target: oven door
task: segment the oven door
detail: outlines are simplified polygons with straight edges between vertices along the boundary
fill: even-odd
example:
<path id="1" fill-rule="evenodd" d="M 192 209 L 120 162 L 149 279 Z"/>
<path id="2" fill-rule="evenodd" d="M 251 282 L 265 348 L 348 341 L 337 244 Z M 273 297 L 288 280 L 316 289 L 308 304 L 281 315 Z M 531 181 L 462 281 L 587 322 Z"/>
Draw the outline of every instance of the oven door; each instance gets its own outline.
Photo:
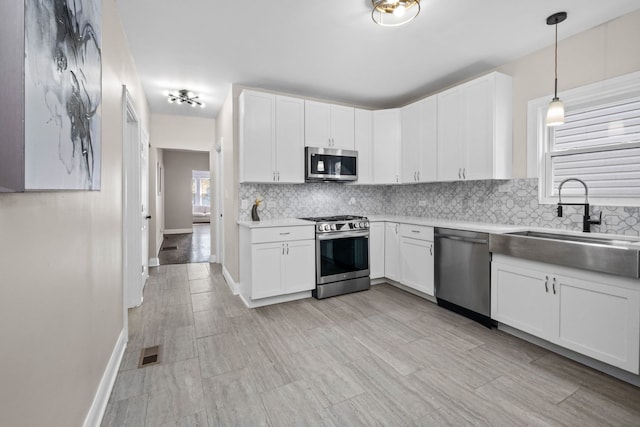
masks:
<path id="1" fill-rule="evenodd" d="M 316 283 L 319 285 L 339 281 L 369 276 L 369 230 L 355 231 L 319 234 L 316 237 Z"/>

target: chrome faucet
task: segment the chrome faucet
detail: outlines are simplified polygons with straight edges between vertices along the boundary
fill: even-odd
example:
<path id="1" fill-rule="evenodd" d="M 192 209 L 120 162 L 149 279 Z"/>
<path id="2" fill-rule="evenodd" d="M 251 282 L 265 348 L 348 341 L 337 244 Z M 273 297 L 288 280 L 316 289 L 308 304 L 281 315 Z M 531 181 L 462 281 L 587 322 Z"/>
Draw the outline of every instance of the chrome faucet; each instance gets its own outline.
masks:
<path id="1" fill-rule="evenodd" d="M 583 221 L 583 232 L 590 232 L 590 226 L 593 224 L 597 225 L 601 224 L 602 216 L 602 210 L 599 214 L 599 219 L 591 219 L 589 208 L 588 195 L 588 189 L 587 185 L 583 180 L 576 178 L 567 178 L 560 183 L 558 188 L 559 200 L 557 204 L 557 217 L 563 217 L 563 206 L 568 205 L 575 205 L 584 207 Z M 563 203 L 561 197 L 561 191 L 564 184 L 569 181 L 575 181 L 580 183 L 584 186 L 585 192 L 585 203 Z"/>

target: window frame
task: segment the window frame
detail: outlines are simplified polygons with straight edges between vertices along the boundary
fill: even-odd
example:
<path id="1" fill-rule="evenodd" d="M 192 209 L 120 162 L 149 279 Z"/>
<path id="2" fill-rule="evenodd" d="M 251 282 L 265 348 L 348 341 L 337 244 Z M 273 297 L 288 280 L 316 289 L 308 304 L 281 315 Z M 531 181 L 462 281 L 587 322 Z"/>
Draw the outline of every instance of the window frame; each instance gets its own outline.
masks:
<path id="1" fill-rule="evenodd" d="M 553 193 L 550 165 L 552 155 L 550 151 L 552 129 L 546 126 L 546 111 L 552 95 L 548 95 L 528 102 L 527 146 L 527 177 L 538 179 L 538 200 L 540 204 L 556 204 L 558 200 L 558 195 Z M 626 97 L 630 93 L 640 93 L 640 71 L 564 91 L 560 94 L 567 109 L 576 108 L 600 102 L 604 99 L 609 99 L 619 97 Z M 589 202 L 594 205 L 617 206 L 640 206 L 640 198 L 624 197 L 605 197 L 594 195 L 589 195 Z M 640 146 L 640 141 L 632 143 L 624 143 L 608 146 L 607 150 L 626 148 L 632 148 Z M 584 195 L 571 196 L 563 194 L 563 201 L 580 203 L 584 202 Z M 604 151 L 600 148 L 590 148 L 577 149 L 571 153 L 585 152 Z"/>
<path id="2" fill-rule="evenodd" d="M 192 201 L 192 206 L 200 206 L 211 207 L 211 180 L 209 171 L 204 171 L 192 170 L 192 186 L 195 179 L 196 200 L 198 203 L 194 205 Z M 201 180 L 204 179 L 209 179 L 209 205 L 202 204 L 202 187 Z"/>

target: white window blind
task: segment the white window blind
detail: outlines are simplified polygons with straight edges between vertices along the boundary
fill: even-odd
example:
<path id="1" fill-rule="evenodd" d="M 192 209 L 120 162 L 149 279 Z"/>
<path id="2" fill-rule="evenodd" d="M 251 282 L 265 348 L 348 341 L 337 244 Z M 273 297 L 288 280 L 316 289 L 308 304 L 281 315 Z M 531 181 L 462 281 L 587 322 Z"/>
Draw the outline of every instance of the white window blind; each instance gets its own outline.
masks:
<path id="1" fill-rule="evenodd" d="M 597 198 L 618 201 L 620 205 L 632 200 L 634 205 L 640 201 L 640 93 L 625 93 L 604 99 L 595 95 L 589 101 L 579 106 L 567 107 L 564 125 L 548 130 L 548 142 L 545 157 L 545 167 L 546 197 L 557 197 L 557 190 L 561 181 L 570 177 L 582 179 L 588 184 L 590 201 L 598 203 Z M 582 186 L 569 183 L 563 187 L 563 197 L 570 196 L 584 197 L 584 191 Z"/>

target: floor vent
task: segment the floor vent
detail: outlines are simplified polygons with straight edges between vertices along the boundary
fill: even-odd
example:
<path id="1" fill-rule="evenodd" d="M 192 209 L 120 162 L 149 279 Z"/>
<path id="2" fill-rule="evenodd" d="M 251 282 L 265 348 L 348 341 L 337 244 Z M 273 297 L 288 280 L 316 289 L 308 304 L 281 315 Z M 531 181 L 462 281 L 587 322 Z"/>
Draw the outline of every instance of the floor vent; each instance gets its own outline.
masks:
<path id="1" fill-rule="evenodd" d="M 179 248 L 176 246 L 165 246 L 167 247 L 163 247 L 159 250 L 163 251 L 170 250 L 176 250 Z"/>
<path id="2" fill-rule="evenodd" d="M 160 345 L 154 346 L 142 349 L 141 352 L 138 367 L 139 368 L 157 364 L 161 363 L 160 362 Z"/>

